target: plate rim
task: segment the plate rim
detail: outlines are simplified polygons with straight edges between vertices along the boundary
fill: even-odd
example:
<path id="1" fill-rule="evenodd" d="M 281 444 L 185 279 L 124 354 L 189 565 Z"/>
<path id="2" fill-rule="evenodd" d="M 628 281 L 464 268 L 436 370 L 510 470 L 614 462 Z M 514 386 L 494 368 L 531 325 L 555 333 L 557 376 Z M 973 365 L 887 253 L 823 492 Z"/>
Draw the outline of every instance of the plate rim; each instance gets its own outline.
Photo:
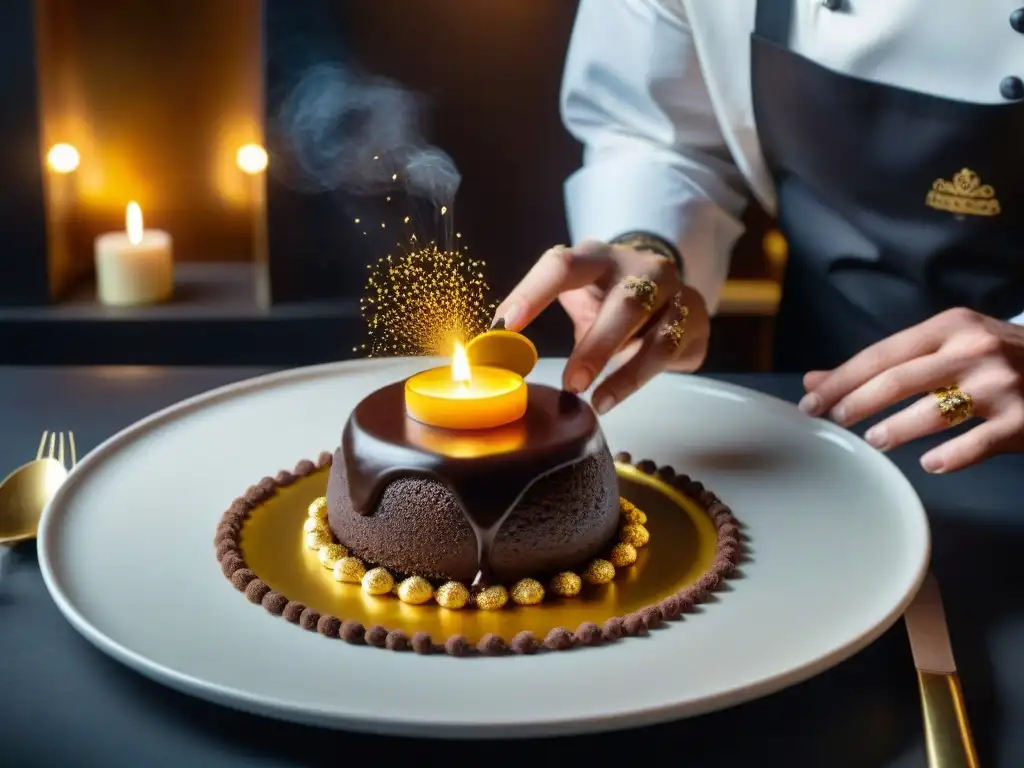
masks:
<path id="1" fill-rule="evenodd" d="M 528 715 L 512 723 L 454 723 L 447 719 L 430 720 L 428 712 L 414 719 L 390 714 L 384 719 L 358 713 L 340 713 L 254 693 L 213 682 L 174 669 L 130 649 L 92 625 L 63 590 L 56 566 L 54 522 L 79 480 L 122 444 L 177 416 L 186 415 L 216 400 L 289 382 L 307 380 L 337 373 L 368 371 L 407 365 L 411 360 L 427 363 L 445 359 L 434 357 L 395 357 L 334 362 L 270 372 L 222 385 L 178 401 L 128 425 L 86 453 L 43 511 L 36 542 L 40 569 L 47 590 L 63 616 L 81 636 L 101 652 L 147 678 L 179 692 L 229 708 L 282 721 L 373 734 L 450 739 L 532 738 L 624 730 L 705 714 L 745 703 L 806 681 L 855 656 L 892 628 L 917 594 L 931 565 L 932 539 L 928 515 L 915 488 L 887 454 L 877 453 L 873 458 L 886 464 L 915 500 L 914 508 L 902 510 L 921 524 L 922 551 L 911 586 L 889 612 L 873 626 L 813 659 L 749 683 L 740 683 L 699 700 L 635 707 L 624 713 L 533 719 Z M 770 401 L 774 407 L 796 408 L 784 399 L 743 386 L 705 376 L 673 373 L 659 375 L 687 381 L 709 382 L 738 395 Z M 839 437 L 864 443 L 861 437 L 820 418 L 817 425 Z M 544 361 L 559 362 L 566 358 L 540 358 Z"/>

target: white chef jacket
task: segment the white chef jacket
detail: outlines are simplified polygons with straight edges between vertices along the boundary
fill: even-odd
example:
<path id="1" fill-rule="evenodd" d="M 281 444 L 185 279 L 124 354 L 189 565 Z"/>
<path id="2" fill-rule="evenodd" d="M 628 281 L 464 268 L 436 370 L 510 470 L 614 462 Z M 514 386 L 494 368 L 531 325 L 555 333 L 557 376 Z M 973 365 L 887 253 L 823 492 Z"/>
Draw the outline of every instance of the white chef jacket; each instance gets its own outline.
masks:
<path id="1" fill-rule="evenodd" d="M 757 0 L 581 0 L 564 71 L 560 110 L 566 127 L 584 146 L 584 164 L 566 183 L 566 204 L 573 243 L 589 237 L 605 241 L 631 231 L 646 231 L 676 244 L 685 259 L 687 282 L 702 294 L 713 312 L 728 271 L 731 250 L 743 230 L 740 218 L 750 192 L 772 214 L 776 206 L 775 190 L 760 149 L 752 105 L 749 47 Z M 791 49 L 833 70 L 908 89 L 975 103 L 1006 103 L 999 86 L 1005 76 L 1024 76 L 1024 36 L 1010 25 L 1010 15 L 1024 0 L 845 0 L 841 10 L 829 11 L 820 0 L 794 0 Z M 1013 321 L 1024 323 L 1024 313 Z"/>

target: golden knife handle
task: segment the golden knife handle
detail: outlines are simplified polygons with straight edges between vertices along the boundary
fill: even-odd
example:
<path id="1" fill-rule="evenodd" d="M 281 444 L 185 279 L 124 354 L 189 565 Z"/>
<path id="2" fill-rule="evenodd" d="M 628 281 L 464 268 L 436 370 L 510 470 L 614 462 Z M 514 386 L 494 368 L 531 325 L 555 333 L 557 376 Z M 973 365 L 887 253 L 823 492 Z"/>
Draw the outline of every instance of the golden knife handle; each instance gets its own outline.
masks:
<path id="1" fill-rule="evenodd" d="M 926 746 L 930 768 L 978 768 L 979 764 L 965 708 L 960 681 L 956 674 L 944 674 L 918 670 L 918 676 L 924 721 Z"/>

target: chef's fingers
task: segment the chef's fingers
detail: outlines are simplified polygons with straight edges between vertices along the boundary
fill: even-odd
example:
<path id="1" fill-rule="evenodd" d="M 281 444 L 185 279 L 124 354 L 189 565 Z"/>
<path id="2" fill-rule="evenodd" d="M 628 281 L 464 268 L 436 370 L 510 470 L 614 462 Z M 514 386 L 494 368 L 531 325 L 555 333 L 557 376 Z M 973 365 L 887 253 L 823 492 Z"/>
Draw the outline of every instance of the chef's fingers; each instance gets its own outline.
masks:
<path id="1" fill-rule="evenodd" d="M 679 279 L 675 265 L 671 260 L 658 256 L 634 251 L 627 263 L 618 265 L 630 272 L 619 271 L 616 285 L 610 287 L 592 325 L 576 345 L 568 361 L 563 377 L 563 387 L 569 391 L 578 393 L 588 389 L 615 353 L 623 347 L 677 292 Z"/>
<path id="2" fill-rule="evenodd" d="M 685 326 L 685 337 L 678 353 L 667 365 L 668 369 L 675 372 L 691 372 L 700 368 L 706 359 L 710 337 L 710 319 L 703 297 L 695 290 L 688 286 L 682 286 L 679 290 L 676 299 L 687 310 Z"/>
<path id="3" fill-rule="evenodd" d="M 966 309 L 953 309 L 941 313 L 923 322 L 899 332 L 866 348 L 832 371 L 813 386 L 799 403 L 800 409 L 809 415 L 818 416 L 832 409 L 840 399 L 882 372 L 907 361 L 934 353 L 941 348 L 957 346 L 957 333 L 982 321 L 981 316 Z M 804 384 L 808 387 L 808 376 Z"/>
<path id="4" fill-rule="evenodd" d="M 827 377 L 832 372 L 829 370 L 814 370 L 806 373 L 803 378 L 803 385 L 806 392 L 816 389 Z"/>
<path id="5" fill-rule="evenodd" d="M 967 412 L 960 415 L 960 421 L 967 415 L 982 418 L 985 422 L 929 451 L 922 459 L 922 465 L 929 472 L 947 472 L 962 469 L 997 453 L 1015 449 L 1024 442 L 1024 402 L 1021 398 L 1015 373 L 998 364 L 975 367 L 957 383 L 956 389 L 970 398 Z M 946 430 L 953 426 L 940 408 L 940 400 L 933 391 L 872 427 L 865 433 L 865 439 L 878 449 L 888 451 L 919 438 Z"/>
<path id="6" fill-rule="evenodd" d="M 940 432 L 952 426 L 939 407 L 939 399 L 933 390 L 910 405 L 885 419 L 869 429 L 865 434 L 865 439 L 876 448 L 887 451 L 916 439 Z M 986 369 L 982 368 L 965 375 L 963 384 L 958 386 L 961 391 L 970 394 L 970 414 L 987 418 L 1000 415 L 994 406 L 1003 395 L 1000 379 L 992 377 Z"/>
<path id="7" fill-rule="evenodd" d="M 865 434 L 865 439 L 879 450 L 888 451 L 913 440 L 943 431 L 950 426 L 943 417 L 937 406 L 935 395 L 928 394 L 870 428 Z"/>
<path id="8" fill-rule="evenodd" d="M 701 322 L 700 313 L 704 312 L 702 302 L 696 302 L 693 310 L 685 303 L 690 291 L 686 288 L 662 309 L 656 321 L 643 335 L 639 350 L 601 383 L 594 392 L 592 402 L 596 411 L 600 414 L 606 413 L 639 389 L 657 374 L 672 363 L 674 369 L 694 370 L 702 363 L 707 346 L 707 322 Z M 690 319 L 693 314 L 698 314 L 692 327 L 691 333 Z"/>
<path id="9" fill-rule="evenodd" d="M 523 329 L 563 292 L 579 288 L 594 283 L 613 271 L 614 265 L 611 255 L 611 246 L 601 243 L 587 241 L 574 248 L 555 246 L 544 253 L 521 281 L 499 305 L 494 316 L 494 321 L 503 320 L 506 330 L 518 331 Z"/>
<path id="10" fill-rule="evenodd" d="M 850 426 L 914 395 L 930 391 L 959 379 L 967 364 L 963 357 L 942 351 L 916 358 L 883 371 L 849 393 L 834 406 L 829 416 L 841 426 Z"/>
<path id="11" fill-rule="evenodd" d="M 1024 441 L 1024 409 L 1018 407 L 981 423 L 964 433 L 946 442 L 922 456 L 921 463 L 926 470 L 932 473 L 943 473 L 957 471 L 971 466 L 1000 453 L 1019 452 Z"/>

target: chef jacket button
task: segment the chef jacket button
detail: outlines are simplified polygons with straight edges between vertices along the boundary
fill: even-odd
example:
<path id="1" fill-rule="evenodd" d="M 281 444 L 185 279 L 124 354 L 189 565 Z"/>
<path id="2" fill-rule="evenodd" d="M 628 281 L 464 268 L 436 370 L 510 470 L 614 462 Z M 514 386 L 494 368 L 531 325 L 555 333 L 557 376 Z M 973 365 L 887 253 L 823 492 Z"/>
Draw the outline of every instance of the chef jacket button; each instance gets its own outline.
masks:
<path id="1" fill-rule="evenodd" d="M 828 10 L 832 11 L 836 11 L 840 9 L 843 4 L 843 0 L 822 0 L 822 6 Z"/>
<path id="2" fill-rule="evenodd" d="M 1008 100 L 1019 100 L 1024 98 L 1024 82 L 1019 77 L 1013 76 L 1007 76 L 1000 81 L 1000 92 L 1003 97 Z"/>
<path id="3" fill-rule="evenodd" d="M 1020 8 L 1012 12 L 1009 19 L 1012 28 L 1019 33 L 1024 34 L 1024 8 Z"/>

